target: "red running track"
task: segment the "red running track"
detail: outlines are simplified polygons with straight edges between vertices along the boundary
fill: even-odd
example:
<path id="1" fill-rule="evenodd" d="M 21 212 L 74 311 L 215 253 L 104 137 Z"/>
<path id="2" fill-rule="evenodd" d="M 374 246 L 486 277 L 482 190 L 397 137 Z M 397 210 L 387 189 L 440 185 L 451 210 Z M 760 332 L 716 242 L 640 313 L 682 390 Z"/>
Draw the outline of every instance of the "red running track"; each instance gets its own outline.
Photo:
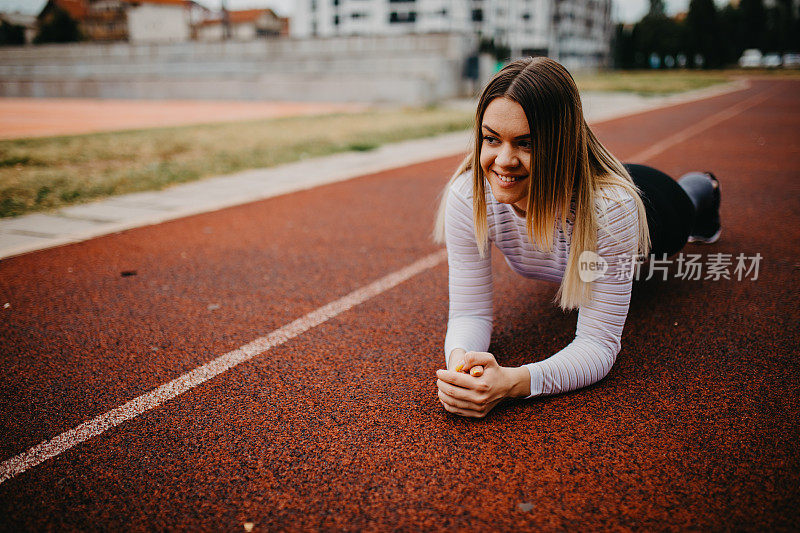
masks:
<path id="1" fill-rule="evenodd" d="M 758 280 L 681 280 L 674 277 L 636 281 L 619 357 L 609 376 L 592 387 L 561 396 L 504 403 L 483 420 L 462 419 L 443 411 L 436 397 L 435 370 L 441 367 L 447 304 L 446 267 L 443 263 L 160 405 L 27 470 L 0 484 L 0 529 L 242 530 L 246 522 L 255 530 L 443 530 L 686 529 L 797 530 L 800 525 L 800 455 L 798 451 L 798 290 L 800 214 L 800 82 L 756 80 L 748 90 L 603 123 L 594 130 L 623 161 L 666 139 L 679 139 L 647 162 L 675 176 L 694 169 L 713 169 L 722 182 L 723 238 L 712 246 L 686 245 L 686 253 L 762 254 Z M 449 158 L 0 261 L 0 460 L 5 461 L 437 250 L 427 239 L 437 196 L 458 158 Z M 550 303 L 557 286 L 515 277 L 498 257 L 496 265 L 496 323 L 492 349 L 502 365 L 517 365 L 552 355 L 573 339 L 576 313 L 564 314 Z M 714 115 L 723 119 L 683 141 L 679 134 Z"/>

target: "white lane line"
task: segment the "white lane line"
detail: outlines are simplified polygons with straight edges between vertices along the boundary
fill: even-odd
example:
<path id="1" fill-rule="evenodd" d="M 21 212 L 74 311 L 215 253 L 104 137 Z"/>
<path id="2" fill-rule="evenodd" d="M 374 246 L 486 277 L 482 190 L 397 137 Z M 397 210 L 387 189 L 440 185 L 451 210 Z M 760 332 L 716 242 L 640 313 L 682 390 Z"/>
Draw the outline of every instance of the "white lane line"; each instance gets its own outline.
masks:
<path id="1" fill-rule="evenodd" d="M 772 94 L 773 90 L 766 90 L 725 109 L 654 144 L 630 157 L 626 157 L 624 161 L 633 163 L 644 162 L 662 153 L 676 144 L 683 142 L 722 122 L 727 120 L 764 101 Z"/>
<path id="2" fill-rule="evenodd" d="M 161 386 L 86 422 L 3 462 L 0 466 L 0 484 L 51 458 L 55 457 L 78 444 L 162 404 L 226 371 L 298 336 L 305 332 L 439 264 L 446 258 L 446 250 L 440 250 L 324 306 L 317 309 L 267 335 L 211 361 Z"/>

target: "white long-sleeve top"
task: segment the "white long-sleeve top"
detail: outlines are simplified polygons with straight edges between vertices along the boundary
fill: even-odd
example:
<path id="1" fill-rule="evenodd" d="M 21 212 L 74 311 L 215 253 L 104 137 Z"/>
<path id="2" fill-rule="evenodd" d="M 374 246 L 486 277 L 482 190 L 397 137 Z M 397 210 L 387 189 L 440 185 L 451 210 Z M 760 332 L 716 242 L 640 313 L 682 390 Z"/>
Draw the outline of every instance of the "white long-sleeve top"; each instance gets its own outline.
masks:
<path id="1" fill-rule="evenodd" d="M 462 348 L 467 351 L 487 351 L 490 343 L 493 313 L 493 288 L 490 250 L 492 243 L 501 251 L 511 269 L 525 277 L 560 283 L 566 270 L 574 219 L 574 202 L 571 208 L 565 233 L 556 220 L 553 252 L 547 253 L 535 249 L 527 234 L 524 217 L 517 214 L 511 205 L 499 203 L 494 197 L 487 183 L 486 194 L 489 246 L 485 257 L 480 257 L 474 231 L 472 193 L 472 173 L 468 172 L 452 181 L 447 195 L 445 230 L 449 270 L 449 316 L 445 345 L 445 361 L 454 348 Z M 604 194 L 618 198 L 619 202 L 599 196 L 596 206 L 599 222 L 608 221 L 610 233 L 601 229 L 598 233 L 597 252 L 609 265 L 604 275 L 591 283 L 592 301 L 579 309 L 575 338 L 568 346 L 543 361 L 525 364 L 531 376 L 531 397 L 556 394 L 584 387 L 601 380 L 610 370 L 621 347 L 621 335 L 629 307 L 632 286 L 631 261 L 638 242 L 638 214 L 634 200 L 629 193 L 620 188 Z"/>

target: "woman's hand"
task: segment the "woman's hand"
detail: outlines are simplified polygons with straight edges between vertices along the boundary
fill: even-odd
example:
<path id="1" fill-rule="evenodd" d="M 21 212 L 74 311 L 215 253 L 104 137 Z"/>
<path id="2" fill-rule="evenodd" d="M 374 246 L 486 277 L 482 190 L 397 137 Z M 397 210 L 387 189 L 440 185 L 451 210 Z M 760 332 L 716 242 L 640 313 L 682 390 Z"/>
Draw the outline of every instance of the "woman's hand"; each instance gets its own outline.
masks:
<path id="1" fill-rule="evenodd" d="M 478 377 L 483 374 L 483 366 L 477 365 L 465 369 L 465 363 L 466 351 L 461 348 L 455 348 L 451 353 L 448 368 L 453 370 L 455 372 L 461 372 L 468 373 L 474 377 Z"/>
<path id="2" fill-rule="evenodd" d="M 453 350 L 450 363 L 453 370 L 437 370 L 437 383 L 439 400 L 447 411 L 464 416 L 482 418 L 506 397 L 510 396 L 516 382 L 512 373 L 515 369 L 500 367 L 491 353 L 485 352 L 464 352 L 464 350 Z M 476 375 L 465 373 L 477 368 L 482 367 L 482 374 L 476 371 Z M 462 371 L 454 371 L 463 363 Z M 528 374 L 527 369 L 522 368 Z"/>

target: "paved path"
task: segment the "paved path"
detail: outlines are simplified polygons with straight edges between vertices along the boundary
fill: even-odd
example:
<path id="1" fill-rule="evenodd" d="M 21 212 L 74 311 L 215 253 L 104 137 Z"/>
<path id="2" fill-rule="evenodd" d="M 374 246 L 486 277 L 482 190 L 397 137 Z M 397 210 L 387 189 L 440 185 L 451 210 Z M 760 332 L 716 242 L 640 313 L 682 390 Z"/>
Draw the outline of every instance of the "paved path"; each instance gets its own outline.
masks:
<path id="1" fill-rule="evenodd" d="M 723 238 L 713 246 L 687 245 L 686 253 L 762 256 L 758 278 L 678 280 L 674 264 L 667 278 L 636 281 L 620 355 L 609 376 L 591 388 L 556 397 L 507 403 L 479 422 L 450 416 L 436 402 L 434 371 L 442 366 L 448 275 L 439 249 L 427 240 L 437 196 L 459 157 L 448 157 L 0 261 L 0 291 L 9 305 L 0 307 L 0 458 L 0 529 L 273 530 L 797 530 L 800 526 L 800 439 L 797 282 L 800 233 L 800 82 L 757 82 L 747 90 L 597 124 L 596 133 L 621 159 L 649 162 L 676 176 L 693 169 L 713 168 L 722 181 Z M 564 314 L 550 303 L 557 287 L 517 277 L 495 257 L 496 327 L 491 349 L 505 366 L 546 358 L 573 340 L 576 313 Z"/>
<path id="2" fill-rule="evenodd" d="M 351 178 L 357 176 L 464 152 L 469 140 L 469 133 L 461 132 L 435 138 L 392 144 L 370 152 L 351 152 L 265 169 L 256 169 L 171 187 L 163 191 L 135 193 L 60 209 L 49 213 L 42 213 L 0 220 L 0 258 L 86 239 L 123 230 L 219 209 Z M 670 97 L 647 98 L 629 94 L 595 93 L 584 96 L 587 120 L 597 122 L 658 107 L 667 106 L 745 88 L 747 83 L 738 82 Z M 231 103 L 242 111 L 261 106 L 268 111 L 271 104 L 245 103 Z M 473 109 L 476 102 L 466 100 L 451 104 Z M 170 113 L 180 113 L 183 104 L 178 102 Z M 111 102 L 110 106 L 122 112 L 119 104 Z"/>

